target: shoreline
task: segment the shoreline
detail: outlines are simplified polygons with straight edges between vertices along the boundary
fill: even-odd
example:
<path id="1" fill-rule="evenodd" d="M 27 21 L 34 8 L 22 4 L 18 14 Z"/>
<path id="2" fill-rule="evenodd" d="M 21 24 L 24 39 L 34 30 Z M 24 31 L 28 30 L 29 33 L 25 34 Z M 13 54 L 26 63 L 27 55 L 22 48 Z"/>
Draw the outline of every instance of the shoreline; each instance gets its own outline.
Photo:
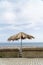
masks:
<path id="1" fill-rule="evenodd" d="M 0 49 L 20 49 L 20 46 L 0 46 Z M 33 46 L 22 46 L 22 50 L 23 48 L 26 49 L 30 49 L 28 48 L 33 49 L 43 49 L 43 47 L 39 47 Z"/>

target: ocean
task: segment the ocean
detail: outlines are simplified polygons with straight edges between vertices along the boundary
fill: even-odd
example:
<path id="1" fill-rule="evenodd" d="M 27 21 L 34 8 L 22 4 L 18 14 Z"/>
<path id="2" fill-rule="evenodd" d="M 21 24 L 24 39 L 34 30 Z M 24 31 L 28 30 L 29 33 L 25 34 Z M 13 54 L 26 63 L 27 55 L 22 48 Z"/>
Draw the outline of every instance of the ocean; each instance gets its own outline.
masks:
<path id="1" fill-rule="evenodd" d="M 22 42 L 22 46 L 27 46 L 38 47 L 43 47 L 43 42 L 27 42 L 29 43 L 24 42 L 26 43 Z M 20 41 L 19 43 L 15 42 L 8 42 L 4 43 L 6 42 L 1 43 L 0 41 L 0 47 L 5 46 L 20 46 L 21 45 Z"/>

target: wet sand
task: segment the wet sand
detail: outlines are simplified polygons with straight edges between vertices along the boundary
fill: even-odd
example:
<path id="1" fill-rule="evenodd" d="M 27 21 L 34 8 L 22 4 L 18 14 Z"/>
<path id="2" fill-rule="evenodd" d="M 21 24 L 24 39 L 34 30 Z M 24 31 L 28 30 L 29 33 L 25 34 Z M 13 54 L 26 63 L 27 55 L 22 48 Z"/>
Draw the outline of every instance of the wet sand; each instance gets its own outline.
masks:
<path id="1" fill-rule="evenodd" d="M 0 58 L 0 65 L 43 65 L 43 58 Z"/>

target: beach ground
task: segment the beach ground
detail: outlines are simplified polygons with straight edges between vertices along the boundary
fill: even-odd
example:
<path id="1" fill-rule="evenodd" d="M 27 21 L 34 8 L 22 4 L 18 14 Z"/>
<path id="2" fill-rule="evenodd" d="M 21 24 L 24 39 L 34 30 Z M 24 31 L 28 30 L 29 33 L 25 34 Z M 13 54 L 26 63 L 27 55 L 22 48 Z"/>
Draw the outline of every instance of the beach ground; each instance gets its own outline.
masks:
<path id="1" fill-rule="evenodd" d="M 0 58 L 0 65 L 43 65 L 43 58 Z"/>

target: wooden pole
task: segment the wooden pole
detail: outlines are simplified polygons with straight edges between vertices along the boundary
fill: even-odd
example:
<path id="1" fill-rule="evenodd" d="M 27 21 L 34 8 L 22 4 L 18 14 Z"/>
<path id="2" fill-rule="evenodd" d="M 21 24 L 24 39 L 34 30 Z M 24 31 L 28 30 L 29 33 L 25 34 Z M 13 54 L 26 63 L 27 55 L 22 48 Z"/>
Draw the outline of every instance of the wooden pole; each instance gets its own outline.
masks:
<path id="1" fill-rule="evenodd" d="M 20 51 L 19 57 L 22 58 L 22 38 L 21 40 Z"/>
<path id="2" fill-rule="evenodd" d="M 22 53 L 22 38 L 21 40 L 21 55 Z"/>

